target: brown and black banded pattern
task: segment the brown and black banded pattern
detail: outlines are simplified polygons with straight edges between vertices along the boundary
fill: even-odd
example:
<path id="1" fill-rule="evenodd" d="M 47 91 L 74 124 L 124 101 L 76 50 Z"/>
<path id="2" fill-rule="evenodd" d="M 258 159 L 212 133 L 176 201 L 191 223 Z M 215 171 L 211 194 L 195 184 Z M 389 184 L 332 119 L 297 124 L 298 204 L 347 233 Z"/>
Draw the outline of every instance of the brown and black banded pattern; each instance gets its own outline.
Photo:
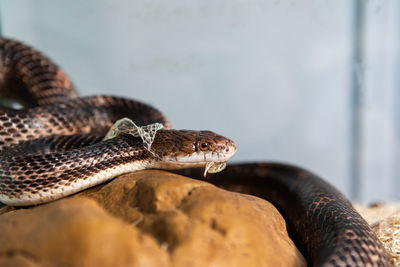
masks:
<path id="1" fill-rule="evenodd" d="M 0 193 L 8 195 L 12 197 L 18 197 L 24 192 L 28 192 L 34 194 L 40 191 L 48 191 L 63 186 L 69 186 L 73 183 L 77 183 L 80 179 L 84 180 L 96 173 L 134 161 L 139 161 L 153 156 L 149 152 L 143 149 L 132 149 L 132 147 L 138 147 L 142 146 L 142 142 L 140 138 L 133 138 L 130 136 L 121 136 L 120 138 L 95 143 L 96 138 L 92 139 L 89 143 L 95 142 L 79 149 L 68 149 L 68 145 L 61 147 L 53 148 L 53 153 L 44 153 L 40 154 L 36 152 L 29 155 L 18 153 L 10 153 L 5 156 L 0 156 L 0 178 L 2 181 L 0 184 Z M 67 142 L 70 142 L 66 136 Z"/>
<path id="2" fill-rule="evenodd" d="M 0 148 L 28 140 L 32 140 L 47 136 L 58 135 L 82 134 L 87 133 L 100 135 L 104 135 L 115 121 L 123 117 L 128 117 L 135 121 L 138 125 L 144 125 L 156 122 L 162 123 L 168 128 L 170 125 L 167 119 L 157 110 L 145 104 L 132 100 L 110 96 L 91 96 L 81 98 L 71 99 L 67 101 L 21 110 L 0 109 Z"/>
<path id="3" fill-rule="evenodd" d="M 169 123 L 162 113 L 151 107 L 136 101 L 110 96 L 98 96 L 79 98 L 68 77 L 53 63 L 39 52 L 19 42 L 6 39 L 0 39 L 0 95 L 7 98 L 15 99 L 26 107 L 22 110 L 0 109 L 0 194 L 17 197 L 25 193 L 44 192 L 67 187 L 103 172 L 112 171 L 133 161 L 143 165 L 149 164 L 152 160 L 156 162 L 168 153 L 175 157 L 183 153 L 198 152 L 197 143 L 203 140 L 224 139 L 210 132 L 176 131 L 169 135 L 168 130 L 157 131 L 157 137 L 152 147 L 153 153 L 135 147 L 142 143 L 136 138 L 127 138 L 123 135 L 115 139 L 102 141 L 102 137 L 115 120 L 128 116 L 139 125 L 160 122 L 169 127 Z M 224 172 L 210 175 L 207 180 L 218 186 L 234 191 L 252 194 L 271 201 L 286 218 L 291 235 L 312 266 L 388 266 L 386 255 L 380 242 L 367 224 L 341 193 L 321 179 L 306 170 L 283 164 L 261 163 L 259 164 L 241 164 L 228 166 Z M 179 172 L 201 180 L 203 170 L 189 169 Z M 233 144 L 216 142 L 215 146 L 223 150 Z M 167 147 L 171 150 L 160 150 Z"/>
<path id="4" fill-rule="evenodd" d="M 5 39 L 0 39 L 0 85 L 3 94 L 12 99 L 19 101 L 25 106 L 32 106 L 43 105 L 71 99 L 77 97 L 77 93 L 69 79 L 61 69 L 50 60 L 37 51 L 28 46 L 16 41 Z"/>

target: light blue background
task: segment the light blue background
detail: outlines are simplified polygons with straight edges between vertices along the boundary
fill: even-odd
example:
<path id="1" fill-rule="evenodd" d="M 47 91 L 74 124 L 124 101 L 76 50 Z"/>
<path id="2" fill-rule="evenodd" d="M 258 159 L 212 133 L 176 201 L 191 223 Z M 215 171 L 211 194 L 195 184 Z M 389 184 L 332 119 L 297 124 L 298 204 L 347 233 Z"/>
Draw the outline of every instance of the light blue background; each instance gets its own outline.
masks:
<path id="1" fill-rule="evenodd" d="M 175 128 L 208 129 L 229 136 L 237 143 L 238 151 L 233 161 L 273 160 L 296 164 L 314 171 L 340 188 L 346 195 L 350 194 L 351 176 L 352 94 L 355 69 L 362 91 L 362 109 L 361 200 L 368 201 L 398 199 L 398 164 L 399 132 L 397 80 L 399 56 L 399 6 L 396 1 L 366 1 L 365 28 L 362 34 L 365 47 L 362 65 L 355 65 L 354 57 L 355 27 L 356 2 L 347 0 L 307 1 L 242 0 L 200 1 L 123 0 L 113 1 L 98 0 L 74 1 L 28 0 L 11 1 L 3 0 L 0 7 L 2 32 L 4 36 L 16 38 L 34 46 L 56 61 L 70 76 L 82 95 L 97 94 L 115 94 L 138 99 L 158 107 L 169 117 Z"/>

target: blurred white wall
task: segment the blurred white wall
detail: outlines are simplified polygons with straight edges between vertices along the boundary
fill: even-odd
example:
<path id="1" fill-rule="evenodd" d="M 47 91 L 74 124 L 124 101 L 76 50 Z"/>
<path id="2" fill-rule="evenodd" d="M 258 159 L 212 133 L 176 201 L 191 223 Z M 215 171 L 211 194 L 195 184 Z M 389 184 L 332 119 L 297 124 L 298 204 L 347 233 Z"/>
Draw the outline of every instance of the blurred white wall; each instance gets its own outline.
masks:
<path id="1" fill-rule="evenodd" d="M 244 0 L 199 1 L 121 0 L 116 1 L 94 0 L 78 1 L 21 0 L 0 2 L 2 35 L 19 39 L 43 51 L 61 66 L 70 76 L 82 95 L 97 94 L 115 94 L 138 99 L 156 106 L 168 115 L 175 128 L 209 129 L 230 137 L 237 142 L 238 151 L 234 161 L 272 160 L 296 164 L 312 170 L 331 182 L 349 195 L 350 182 L 351 102 L 354 30 L 354 2 L 345 0 L 314 1 Z M 363 192 L 364 200 L 388 199 L 390 188 L 393 184 L 393 174 L 388 174 L 384 184 L 368 180 Z M 381 9 L 372 14 L 378 20 L 387 19 L 386 10 L 393 7 L 369 0 L 371 6 Z M 379 191 L 372 196 L 368 190 Z"/>

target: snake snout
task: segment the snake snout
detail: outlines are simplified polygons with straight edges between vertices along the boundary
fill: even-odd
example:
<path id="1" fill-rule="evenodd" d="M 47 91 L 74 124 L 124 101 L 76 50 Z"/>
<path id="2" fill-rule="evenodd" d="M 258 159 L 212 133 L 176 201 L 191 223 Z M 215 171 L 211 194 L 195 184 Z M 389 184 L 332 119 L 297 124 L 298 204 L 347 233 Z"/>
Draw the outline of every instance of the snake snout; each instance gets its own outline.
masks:
<path id="1" fill-rule="evenodd" d="M 233 155 L 236 151 L 237 150 L 236 145 L 233 141 L 227 138 L 225 139 L 227 139 L 223 148 L 224 149 L 226 153 L 231 153 L 232 155 L 233 157 Z"/>
<path id="2" fill-rule="evenodd" d="M 225 137 L 223 137 L 223 141 L 218 143 L 216 146 L 215 153 L 217 153 L 218 158 L 219 159 L 215 161 L 227 161 L 235 154 L 237 149 L 235 143 L 231 140 Z"/>
<path id="3" fill-rule="evenodd" d="M 196 152 L 202 156 L 205 162 L 225 162 L 229 160 L 233 156 L 236 151 L 236 145 L 232 140 L 221 135 L 219 135 L 209 131 L 199 131 L 197 138 Z"/>

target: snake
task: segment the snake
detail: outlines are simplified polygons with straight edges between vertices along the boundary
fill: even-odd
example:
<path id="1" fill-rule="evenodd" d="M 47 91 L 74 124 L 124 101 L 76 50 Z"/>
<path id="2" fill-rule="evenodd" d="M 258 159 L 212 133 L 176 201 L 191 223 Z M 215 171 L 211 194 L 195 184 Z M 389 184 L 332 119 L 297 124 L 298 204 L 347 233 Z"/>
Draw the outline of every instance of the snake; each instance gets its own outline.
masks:
<path id="1" fill-rule="evenodd" d="M 0 107 L 0 201 L 10 206 L 30 206 L 55 200 L 105 182 L 121 174 L 146 169 L 165 169 L 196 179 L 201 179 L 227 190 L 254 195 L 271 202 L 285 218 L 290 236 L 311 266 L 389 266 L 388 256 L 377 236 L 344 195 L 326 181 L 309 171 L 289 164 L 264 162 L 228 164 L 222 172 L 225 163 L 236 153 L 236 145 L 232 140 L 210 131 L 178 130 L 172 129 L 169 121 L 163 113 L 151 106 L 136 100 L 114 96 L 93 96 L 79 97 L 76 89 L 65 73 L 51 59 L 32 47 L 16 40 L 0 38 L 0 97 L 17 102 L 17 107 Z M 105 138 L 116 121 L 126 117 L 134 123 L 136 131 L 146 134 L 133 135 L 125 130 L 111 138 Z M 214 171 L 204 178 L 204 167 L 211 170 L 215 167 Z M 153 125 L 161 125 L 154 132 Z M 149 137 L 152 142 L 146 142 Z"/>

